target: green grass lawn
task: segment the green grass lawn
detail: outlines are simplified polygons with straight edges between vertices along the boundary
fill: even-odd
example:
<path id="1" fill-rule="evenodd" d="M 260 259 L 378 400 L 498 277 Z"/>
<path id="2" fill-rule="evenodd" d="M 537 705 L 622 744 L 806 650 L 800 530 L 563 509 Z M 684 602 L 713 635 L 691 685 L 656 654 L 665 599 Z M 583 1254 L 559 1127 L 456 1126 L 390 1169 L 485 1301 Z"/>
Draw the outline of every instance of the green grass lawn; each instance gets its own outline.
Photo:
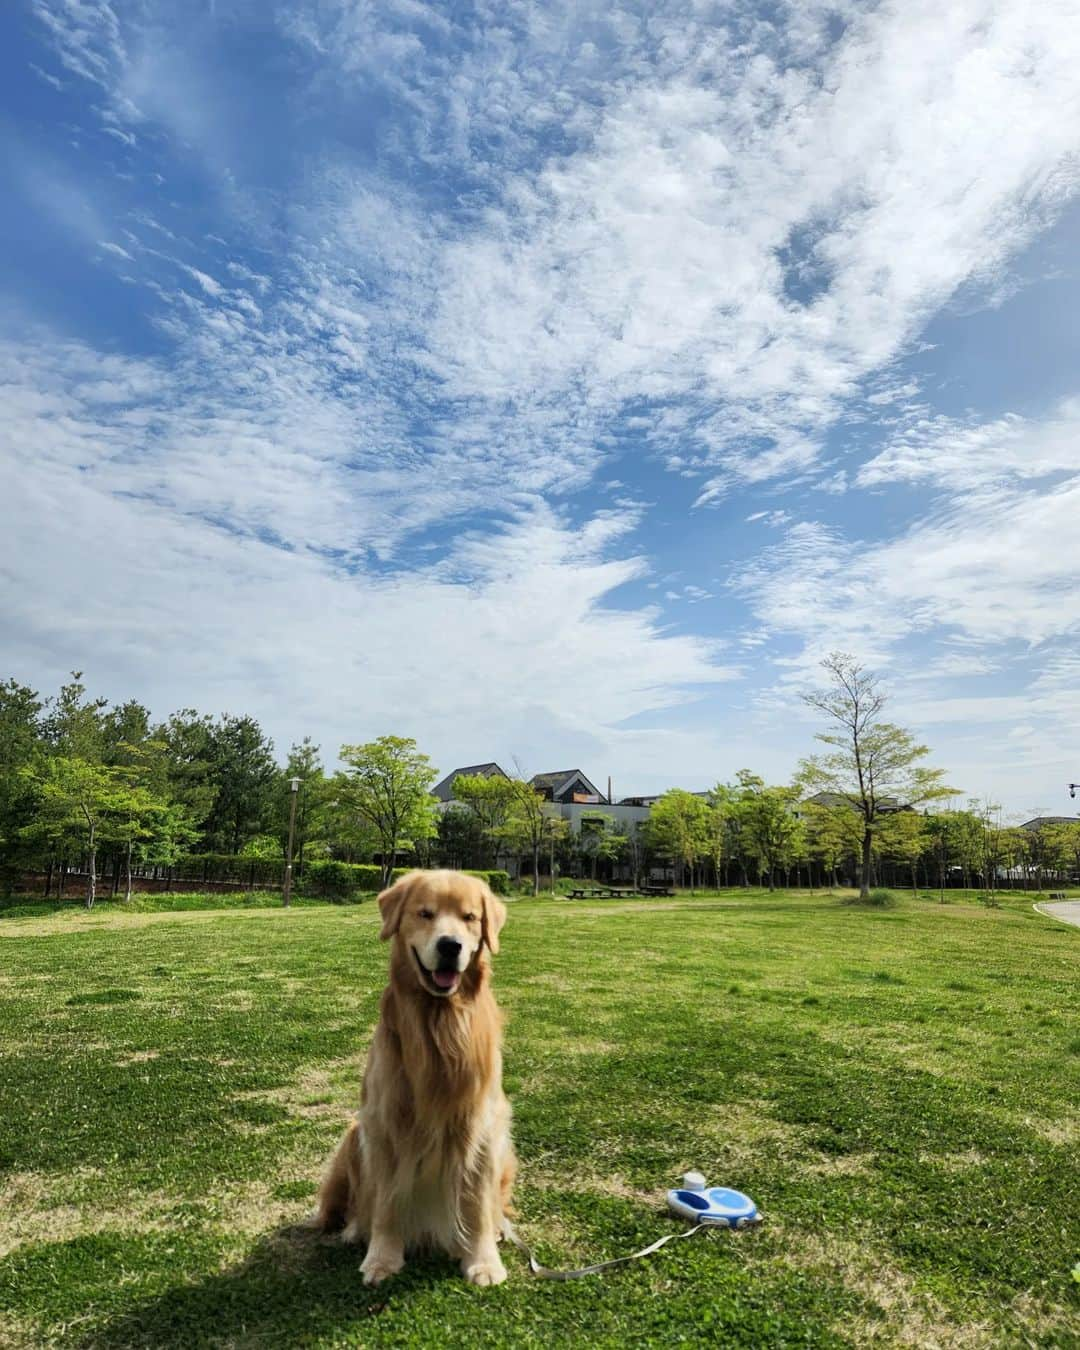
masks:
<path id="1" fill-rule="evenodd" d="M 547 1264 L 579 1264 L 628 1251 L 680 1225 L 665 1215 L 662 1194 L 689 1167 L 750 1192 L 766 1216 L 761 1229 L 741 1234 L 707 1232 L 621 1271 L 568 1284 L 537 1282 L 512 1250 L 505 1286 L 475 1291 L 444 1258 L 421 1259 L 376 1291 L 361 1287 L 358 1251 L 311 1237 L 296 1226 L 310 1209 L 322 1165 L 354 1101 L 386 964 L 373 906 L 0 918 L 0 1344 L 114 1346 L 626 1345 L 727 1342 L 746 1345 L 1080 1345 L 1078 1141 L 1080 1137 L 1080 932 L 1038 915 L 1019 897 L 996 909 L 907 899 L 891 910 L 844 908 L 832 897 L 731 892 L 712 898 L 616 902 L 514 901 L 497 966 L 497 993 L 508 1012 L 506 1074 L 521 1162 L 519 1229 Z"/>

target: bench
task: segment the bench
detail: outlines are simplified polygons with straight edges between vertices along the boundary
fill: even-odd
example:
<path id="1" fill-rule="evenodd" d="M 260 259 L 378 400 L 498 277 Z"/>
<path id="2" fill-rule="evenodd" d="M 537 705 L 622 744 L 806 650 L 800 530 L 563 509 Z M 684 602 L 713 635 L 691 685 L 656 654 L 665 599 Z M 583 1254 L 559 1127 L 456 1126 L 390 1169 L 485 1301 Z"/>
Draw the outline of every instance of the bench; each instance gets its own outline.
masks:
<path id="1" fill-rule="evenodd" d="M 596 886 L 574 889 L 568 892 L 568 898 L 574 899 L 597 898 L 627 898 L 636 896 L 640 893 L 633 888 L 607 887 Z"/>
<path id="2" fill-rule="evenodd" d="M 640 888 L 640 894 L 647 896 L 674 896 L 675 893 L 673 888 L 665 884 L 663 885 L 642 885 Z"/>

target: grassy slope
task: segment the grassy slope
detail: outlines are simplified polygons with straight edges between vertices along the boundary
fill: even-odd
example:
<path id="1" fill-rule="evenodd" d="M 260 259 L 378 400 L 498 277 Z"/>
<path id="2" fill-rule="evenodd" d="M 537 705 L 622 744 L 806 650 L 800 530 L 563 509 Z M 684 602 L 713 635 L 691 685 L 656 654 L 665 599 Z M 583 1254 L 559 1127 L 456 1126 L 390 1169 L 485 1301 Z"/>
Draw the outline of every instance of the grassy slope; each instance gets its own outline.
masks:
<path id="1" fill-rule="evenodd" d="M 419 1262 L 376 1292 L 361 1288 L 356 1252 L 291 1229 L 309 1208 L 320 1168 L 351 1105 L 385 967 L 372 907 L 10 919 L 0 933 L 0 1343 L 115 1345 L 635 1344 L 724 1339 L 747 1345 L 980 1344 L 1080 1345 L 1080 1302 L 1069 1272 L 1080 1251 L 1077 1177 L 1079 1028 L 1075 1019 L 1080 933 L 1047 921 L 1020 900 L 999 910 L 908 901 L 893 911 L 848 910 L 825 898 L 731 894 L 712 900 L 619 903 L 515 902 L 498 965 L 498 995 L 508 1011 L 507 1072 L 522 1163 L 520 1227 L 551 1265 L 619 1254 L 679 1226 L 662 1213 L 662 1190 L 691 1165 L 751 1193 L 767 1217 L 756 1233 L 706 1233 L 622 1272 L 565 1285 L 534 1282 L 513 1252 L 507 1286 L 474 1292 L 440 1258 Z"/>

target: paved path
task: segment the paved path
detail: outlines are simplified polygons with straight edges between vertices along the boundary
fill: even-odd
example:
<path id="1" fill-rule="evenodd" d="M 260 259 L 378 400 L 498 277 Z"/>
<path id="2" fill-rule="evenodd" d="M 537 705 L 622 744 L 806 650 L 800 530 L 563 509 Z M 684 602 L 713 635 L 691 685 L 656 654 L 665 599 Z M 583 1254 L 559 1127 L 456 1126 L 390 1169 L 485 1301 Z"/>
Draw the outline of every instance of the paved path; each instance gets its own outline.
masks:
<path id="1" fill-rule="evenodd" d="M 1043 903 L 1033 906 L 1037 911 L 1055 919 L 1080 927 L 1080 901 L 1073 900 L 1063 902 Z"/>

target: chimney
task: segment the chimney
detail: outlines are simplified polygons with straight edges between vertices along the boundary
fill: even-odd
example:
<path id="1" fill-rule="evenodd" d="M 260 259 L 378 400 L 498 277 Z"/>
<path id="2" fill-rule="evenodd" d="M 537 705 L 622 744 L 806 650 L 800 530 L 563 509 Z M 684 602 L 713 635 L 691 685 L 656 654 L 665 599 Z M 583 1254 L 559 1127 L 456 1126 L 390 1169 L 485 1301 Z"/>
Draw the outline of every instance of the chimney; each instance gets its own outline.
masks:
<path id="1" fill-rule="evenodd" d="M 612 797 L 612 780 L 609 774 L 607 785 L 607 802 L 610 806 L 613 800 Z"/>

